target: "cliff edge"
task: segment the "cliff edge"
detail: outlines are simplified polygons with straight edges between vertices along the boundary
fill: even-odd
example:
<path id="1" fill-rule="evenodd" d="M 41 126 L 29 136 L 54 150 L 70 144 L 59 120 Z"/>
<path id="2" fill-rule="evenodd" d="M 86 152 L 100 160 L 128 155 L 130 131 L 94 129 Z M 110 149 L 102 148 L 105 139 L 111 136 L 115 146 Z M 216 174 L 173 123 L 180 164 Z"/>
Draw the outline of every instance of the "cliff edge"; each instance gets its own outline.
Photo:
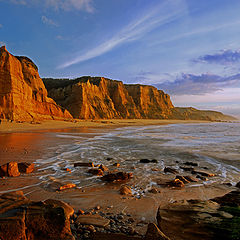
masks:
<path id="1" fill-rule="evenodd" d="M 37 66 L 27 57 L 18 57 L 14 56 L 7 51 L 5 46 L 0 48 L 0 119 L 7 119 L 19 121 L 28 121 L 50 119 L 59 119 L 72 118 L 71 114 L 68 111 L 57 105 L 55 101 L 47 96 L 47 91 L 39 75 Z"/>

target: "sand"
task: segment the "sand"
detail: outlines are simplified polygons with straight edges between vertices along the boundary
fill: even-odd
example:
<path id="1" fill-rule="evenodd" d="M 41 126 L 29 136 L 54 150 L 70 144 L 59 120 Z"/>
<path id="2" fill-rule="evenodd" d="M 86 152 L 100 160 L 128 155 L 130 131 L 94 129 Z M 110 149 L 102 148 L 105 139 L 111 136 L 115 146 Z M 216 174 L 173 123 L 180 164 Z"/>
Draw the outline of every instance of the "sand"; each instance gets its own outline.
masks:
<path id="1" fill-rule="evenodd" d="M 111 120 L 83 120 L 67 121 L 63 121 L 51 120 L 34 123 L 22 122 L 24 123 L 11 122 L 3 120 L 0 126 L 0 131 L 5 133 L 10 132 L 24 132 L 44 130 L 59 129 L 90 127 L 110 127 L 133 126 L 137 126 L 154 125 L 173 124 L 177 124 L 200 123 L 205 123 L 209 121 L 193 120 L 163 120 L 141 119 L 113 119 Z"/>
<path id="2" fill-rule="evenodd" d="M 34 173 L 14 178 L 10 178 L 0 179 L 0 194 L 10 190 L 22 190 L 31 200 L 40 201 L 45 200 L 49 198 L 62 200 L 71 204 L 76 209 L 90 210 L 99 204 L 103 212 L 119 213 L 123 211 L 140 220 L 144 217 L 146 221 L 155 221 L 156 213 L 159 206 L 163 206 L 171 202 L 192 199 L 202 199 L 204 200 L 223 195 L 231 190 L 231 187 L 217 184 L 216 185 L 196 187 L 186 187 L 182 189 L 174 189 L 159 187 L 159 193 L 156 194 L 148 193 L 140 199 L 130 196 L 124 196 L 120 195 L 119 190 L 122 184 L 106 184 L 100 183 L 93 186 L 82 188 L 71 189 L 60 192 L 56 191 L 55 183 L 48 185 L 40 180 L 39 177 L 46 172 L 39 172 L 37 168 Z M 123 126 L 134 126 L 160 124 L 195 123 L 206 122 L 204 121 L 159 120 L 110 120 L 88 121 L 81 121 L 74 122 L 56 121 L 44 121 L 39 124 L 3 122 L 0 126 L 0 165 L 12 161 L 23 162 L 21 161 L 34 162 L 44 156 L 49 155 L 50 158 L 54 153 L 50 149 L 58 144 L 63 144 L 66 140 L 68 145 L 72 139 L 60 139 L 50 133 L 75 131 L 87 133 L 89 132 L 94 133 L 94 129 L 101 128 L 113 128 Z M 143 232 L 147 229 L 142 228 Z"/>

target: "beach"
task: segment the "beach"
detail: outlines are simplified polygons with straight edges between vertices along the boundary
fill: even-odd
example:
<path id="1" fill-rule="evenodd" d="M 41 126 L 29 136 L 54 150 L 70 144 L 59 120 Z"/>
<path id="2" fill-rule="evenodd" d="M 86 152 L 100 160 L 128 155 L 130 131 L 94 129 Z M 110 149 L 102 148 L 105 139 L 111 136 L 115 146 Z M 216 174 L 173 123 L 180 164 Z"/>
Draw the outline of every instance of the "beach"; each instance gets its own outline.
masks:
<path id="1" fill-rule="evenodd" d="M 176 202 L 182 202 L 192 199 L 205 200 L 224 195 L 235 188 L 230 186 L 235 184 L 239 175 L 239 163 L 224 162 L 224 158 L 219 163 L 203 160 L 207 156 L 215 162 L 222 153 L 216 147 L 213 152 L 210 144 L 219 145 L 222 138 L 216 134 L 220 129 L 235 126 L 230 123 L 215 123 L 199 121 L 144 120 L 103 120 L 99 121 L 57 122 L 46 121 L 40 124 L 2 122 L 0 137 L 0 159 L 1 165 L 11 161 L 34 163 L 36 168 L 32 174 L 24 174 L 18 177 L 0 179 L 0 193 L 22 190 L 27 197 L 34 201 L 43 201 L 50 198 L 64 201 L 74 207 L 75 211 L 79 210 L 90 211 L 99 205 L 104 213 L 117 214 L 123 212 L 138 220 L 133 225 L 141 235 L 146 232 L 147 224 L 136 226 L 139 221 L 146 222 L 156 222 L 156 213 L 158 208 Z M 186 167 L 185 162 L 196 163 L 199 170 L 213 173 L 217 176 L 187 184 L 183 187 L 168 187 L 161 185 L 161 181 L 172 181 L 177 175 L 164 172 L 164 168 L 169 167 L 177 170 L 180 175 L 190 175 L 180 167 Z M 133 178 L 126 182 L 112 183 L 105 183 L 99 176 L 95 176 L 88 173 L 89 167 L 73 167 L 76 162 L 92 162 L 96 166 L 102 164 L 108 168 L 110 172 L 133 172 Z M 121 195 L 119 191 L 124 184 L 131 187 L 133 195 Z M 56 191 L 59 187 L 68 183 L 76 183 L 76 188 L 69 189 L 62 191 Z M 155 160 L 155 162 L 141 163 L 140 159 Z M 235 151 L 230 158 L 233 160 L 238 158 Z M 211 136 L 210 129 L 216 129 Z M 233 165 L 233 169 L 227 168 Z M 119 163 L 118 167 L 113 165 Z"/>

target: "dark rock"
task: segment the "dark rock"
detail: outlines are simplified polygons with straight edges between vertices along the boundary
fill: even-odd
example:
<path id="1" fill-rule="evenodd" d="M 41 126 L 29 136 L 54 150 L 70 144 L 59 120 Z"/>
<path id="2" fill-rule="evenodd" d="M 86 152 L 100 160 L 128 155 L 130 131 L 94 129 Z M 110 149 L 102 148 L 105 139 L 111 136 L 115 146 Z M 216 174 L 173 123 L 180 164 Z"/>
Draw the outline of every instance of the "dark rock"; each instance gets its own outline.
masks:
<path id="1" fill-rule="evenodd" d="M 216 202 L 220 204 L 222 206 L 223 206 L 240 207 L 240 191 L 232 191 L 228 193 L 221 197 L 217 197 L 213 199 L 211 199 L 211 200 Z"/>
<path id="2" fill-rule="evenodd" d="M 159 191 L 155 188 L 151 188 L 149 191 L 150 193 L 157 194 L 158 192 Z"/>
<path id="3" fill-rule="evenodd" d="M 95 232 L 97 233 L 93 233 L 92 238 L 94 240 L 143 240 L 143 238 L 138 236 L 129 236 L 122 233 L 111 233 Z"/>
<path id="4" fill-rule="evenodd" d="M 98 168 L 99 169 L 95 168 L 92 168 L 94 169 L 90 169 L 89 168 L 88 173 L 94 174 L 92 175 L 103 176 L 104 174 L 102 170 Z"/>
<path id="5" fill-rule="evenodd" d="M 108 171 L 108 168 L 105 166 L 101 164 L 99 167 L 99 169 L 100 169 L 104 172 Z"/>
<path id="6" fill-rule="evenodd" d="M 34 163 L 33 163 L 21 162 L 23 163 L 18 163 L 18 168 L 20 173 L 24 173 L 28 174 L 33 172 L 34 168 Z"/>
<path id="7" fill-rule="evenodd" d="M 236 185 L 237 188 L 240 188 L 240 183 L 239 181 Z"/>
<path id="8" fill-rule="evenodd" d="M 113 166 L 118 167 L 120 167 L 120 164 L 118 163 L 114 163 Z"/>
<path id="9" fill-rule="evenodd" d="M 176 179 L 174 180 L 169 182 L 168 185 L 170 187 L 180 187 L 180 188 L 184 187 L 184 185 L 183 181 L 179 180 L 180 179 Z"/>
<path id="10" fill-rule="evenodd" d="M 198 163 L 190 162 L 186 162 L 183 164 L 190 166 L 196 166 L 194 167 L 198 166 Z"/>
<path id="11" fill-rule="evenodd" d="M 208 172 L 199 170 L 194 170 L 193 169 L 192 174 L 198 174 L 205 177 L 212 177 L 216 175 L 213 173 Z"/>
<path id="12" fill-rule="evenodd" d="M 178 171 L 175 169 L 169 167 L 165 167 L 164 170 L 165 174 L 166 173 L 178 174 Z"/>
<path id="13" fill-rule="evenodd" d="M 178 176 L 180 175 L 176 176 L 175 180 L 176 179 L 177 179 L 181 180 L 184 184 L 190 183 L 191 182 L 184 177 L 185 176 Z"/>
<path id="14" fill-rule="evenodd" d="M 198 179 L 192 176 L 184 176 L 184 178 L 190 182 L 198 182 Z"/>
<path id="15" fill-rule="evenodd" d="M 84 162 L 76 162 L 78 163 L 74 163 L 74 167 L 94 167 L 94 164 L 91 162 L 88 163 Z"/>
<path id="16" fill-rule="evenodd" d="M 124 181 L 128 180 L 133 177 L 133 174 L 131 173 L 122 172 L 119 172 L 115 173 L 111 173 L 106 175 L 101 178 L 103 181 L 112 182 Z"/>
<path id="17" fill-rule="evenodd" d="M 152 223 L 149 223 L 148 226 L 147 232 L 145 236 L 144 240 L 170 240 L 170 238 L 169 238 L 158 228 L 156 224 Z"/>
<path id="18" fill-rule="evenodd" d="M 16 177 L 20 175 L 20 173 L 18 167 L 18 163 L 16 162 L 10 162 L 1 166 L 0 167 L 0 177 L 5 177 L 3 176 L 10 177 Z"/>
<path id="19" fill-rule="evenodd" d="M 110 157 L 109 157 L 105 159 L 108 161 L 110 161 L 114 159 Z"/>
<path id="20" fill-rule="evenodd" d="M 183 167 L 181 166 L 179 167 L 185 171 L 194 171 L 194 168 L 192 167 Z"/>
<path id="21" fill-rule="evenodd" d="M 198 178 L 204 181 L 208 181 L 209 179 L 203 176 L 199 175 L 197 175 L 196 178 Z"/>
<path id="22" fill-rule="evenodd" d="M 150 163 L 152 161 L 148 159 L 142 159 L 141 158 L 140 163 Z"/>

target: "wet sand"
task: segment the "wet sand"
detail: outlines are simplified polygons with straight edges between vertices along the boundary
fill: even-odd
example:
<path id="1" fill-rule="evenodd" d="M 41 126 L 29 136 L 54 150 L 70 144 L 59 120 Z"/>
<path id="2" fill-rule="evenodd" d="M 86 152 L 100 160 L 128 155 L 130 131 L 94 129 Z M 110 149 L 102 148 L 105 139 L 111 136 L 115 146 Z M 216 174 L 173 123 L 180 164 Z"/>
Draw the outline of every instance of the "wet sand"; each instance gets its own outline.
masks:
<path id="1" fill-rule="evenodd" d="M 159 206 L 163 206 L 174 201 L 182 201 L 190 199 L 201 199 L 206 200 L 217 196 L 221 196 L 232 190 L 232 187 L 220 184 L 207 185 L 198 187 L 185 187 L 181 189 L 174 188 L 158 187 L 159 193 L 155 194 L 149 193 L 139 199 L 131 196 L 123 196 L 118 193 L 121 186 L 128 183 L 116 184 L 108 184 L 100 183 L 90 187 L 78 188 L 57 192 L 54 181 L 46 187 L 46 183 L 39 180 L 39 176 L 49 172 L 39 171 L 37 167 L 33 173 L 28 175 L 21 175 L 21 177 L 0 179 L 0 193 L 13 190 L 22 190 L 26 196 L 32 200 L 39 201 L 45 200 L 50 198 L 62 200 L 71 204 L 76 209 L 90 210 L 99 205 L 104 212 L 119 213 L 124 212 L 131 215 L 135 218 L 140 220 L 144 218 L 146 222 L 155 221 L 156 213 Z M 199 123 L 199 121 L 182 121 L 154 120 L 114 120 L 109 122 L 87 121 L 81 121 L 77 123 L 61 122 L 46 122 L 34 125 L 25 123 L 1 123 L 0 138 L 0 165 L 12 161 L 23 162 L 21 161 L 34 162 L 44 156 L 42 155 L 51 157 L 54 153 L 51 148 L 64 143 L 70 144 L 75 141 L 72 139 L 61 139 L 56 137 L 55 132 L 74 132 L 91 133 L 90 138 L 98 134 L 97 128 L 104 128 L 106 132 L 110 128 L 122 126 L 158 124 L 179 123 Z M 169 175 L 168 178 L 173 179 L 175 175 Z M 161 177 L 161 173 L 157 172 L 155 174 Z M 142 228 L 138 231 L 144 231 L 147 229 Z M 49 130 L 42 130 L 45 128 Z"/>

